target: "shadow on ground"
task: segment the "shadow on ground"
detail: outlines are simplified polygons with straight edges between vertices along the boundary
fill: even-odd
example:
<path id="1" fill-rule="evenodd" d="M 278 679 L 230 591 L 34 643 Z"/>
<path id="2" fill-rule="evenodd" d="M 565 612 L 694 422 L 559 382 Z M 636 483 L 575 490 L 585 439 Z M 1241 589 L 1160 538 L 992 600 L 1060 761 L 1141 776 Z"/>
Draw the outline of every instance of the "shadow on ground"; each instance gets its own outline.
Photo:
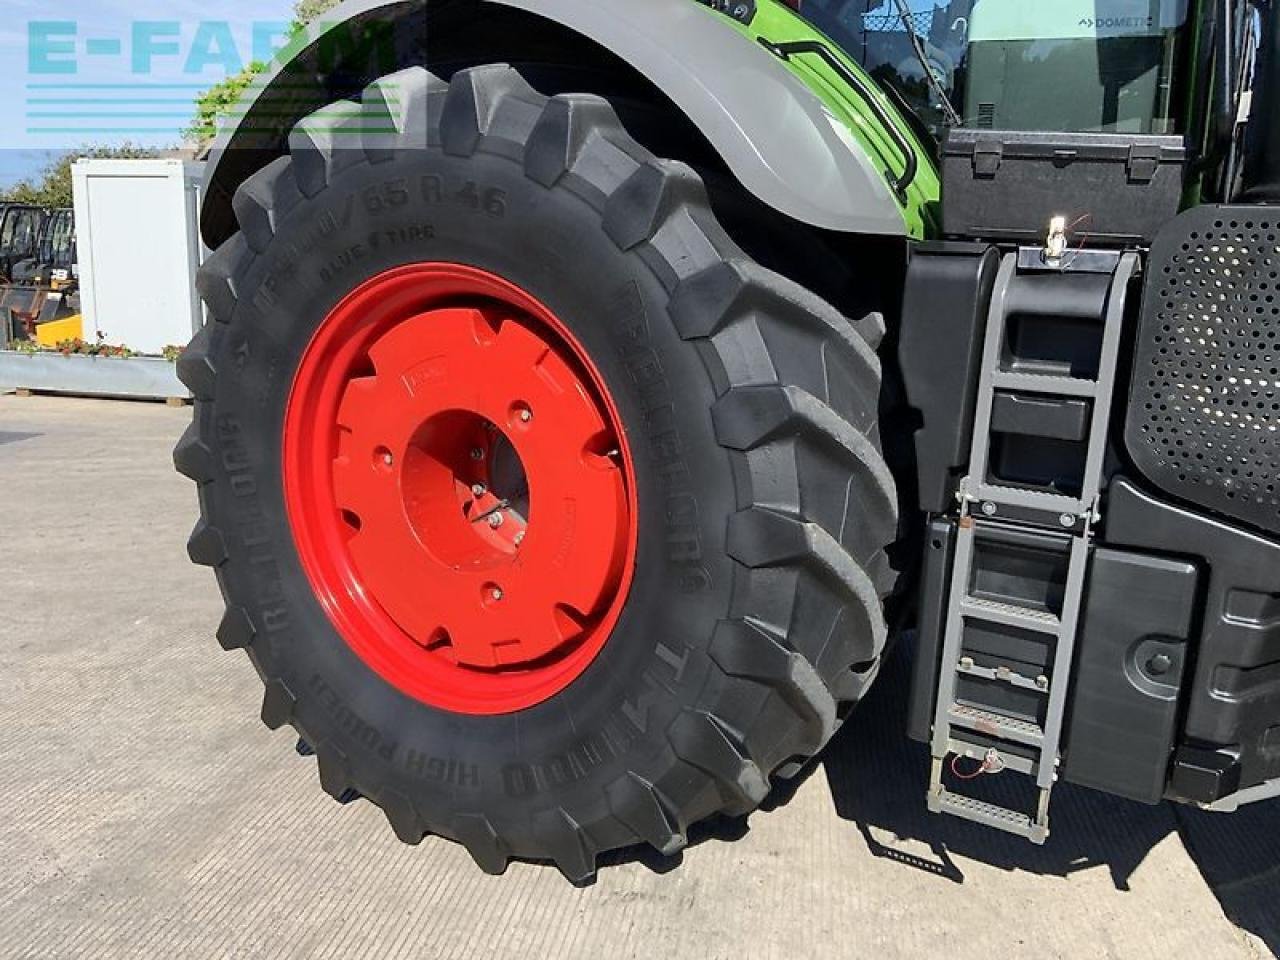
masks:
<path id="1" fill-rule="evenodd" d="M 0 445 L 15 443 L 22 441 L 39 437 L 41 434 L 30 432 L 18 432 L 4 431 L 0 430 Z"/>
<path id="2" fill-rule="evenodd" d="M 839 816 L 856 823 L 872 854 L 960 883 L 965 879 L 955 855 L 1006 869 L 1062 876 L 1102 865 L 1109 870 L 1116 888 L 1127 891 L 1130 878 L 1152 848 L 1171 833 L 1178 832 L 1231 921 L 1263 940 L 1274 954 L 1280 955 L 1280 801 L 1263 802 L 1232 815 L 1214 814 L 1170 804 L 1151 807 L 1064 783 L 1054 791 L 1051 839 L 1043 848 L 954 818 L 930 815 L 925 806 L 929 753 L 927 746 L 907 740 L 905 716 L 910 673 L 910 648 L 900 643 L 870 694 L 820 758 Z M 1029 810 L 1030 796 L 1017 793 L 1023 777 L 987 777 L 975 794 L 994 802 Z M 794 786 L 770 802 L 784 804 Z M 906 853 L 898 840 L 914 841 Z"/>
<path id="3" fill-rule="evenodd" d="M 929 761 L 929 748 L 906 738 L 906 709 L 911 669 L 910 642 L 898 643 L 868 696 L 823 753 L 791 780 L 779 783 L 762 806 L 766 810 L 785 805 L 809 776 L 825 772 L 838 816 L 854 823 L 872 855 L 960 884 L 966 879 L 957 857 L 1011 871 L 1060 876 L 1099 867 L 1108 869 L 1117 890 L 1128 891 L 1130 877 L 1156 845 L 1176 832 L 1232 922 L 1262 940 L 1274 955 L 1280 956 L 1280 800 L 1260 803 L 1231 814 L 1213 814 L 1169 803 L 1151 807 L 1069 784 L 1058 785 L 1053 796 L 1051 840 L 1043 847 L 953 818 L 928 814 L 925 802 Z M 1033 799 L 1025 778 L 987 777 L 964 789 L 990 802 L 1030 810 Z M 689 845 L 740 838 L 750 829 L 745 818 L 718 818 L 697 825 L 689 831 Z M 661 874 L 679 867 L 683 855 L 664 857 L 644 845 L 602 856 L 600 865 L 634 860 Z"/>

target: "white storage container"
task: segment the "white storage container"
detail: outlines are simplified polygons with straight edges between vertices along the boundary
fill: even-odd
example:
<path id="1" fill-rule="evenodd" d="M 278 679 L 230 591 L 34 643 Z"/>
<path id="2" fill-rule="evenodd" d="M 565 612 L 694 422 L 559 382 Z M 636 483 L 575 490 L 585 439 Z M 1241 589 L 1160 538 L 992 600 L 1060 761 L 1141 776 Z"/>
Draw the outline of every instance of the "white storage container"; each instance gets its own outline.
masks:
<path id="1" fill-rule="evenodd" d="M 116 160 L 110 159 L 82 159 L 72 166 L 84 339 L 91 341 L 101 332 L 110 343 L 122 344 L 140 353 L 159 354 L 167 345 L 185 345 L 202 324 L 202 306 L 193 283 L 203 252 L 197 228 L 203 163 L 171 159 Z"/>

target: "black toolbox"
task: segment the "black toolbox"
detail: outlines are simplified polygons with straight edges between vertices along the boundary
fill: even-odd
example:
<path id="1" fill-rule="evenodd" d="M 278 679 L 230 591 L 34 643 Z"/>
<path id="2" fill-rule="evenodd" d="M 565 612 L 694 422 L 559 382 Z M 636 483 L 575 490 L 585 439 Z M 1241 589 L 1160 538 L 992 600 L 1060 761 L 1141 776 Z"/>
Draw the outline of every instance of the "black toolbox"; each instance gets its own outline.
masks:
<path id="1" fill-rule="evenodd" d="M 973 238 L 1043 242 L 1051 217 L 1065 216 L 1074 245 L 1086 236 L 1098 243 L 1147 242 L 1180 208 L 1186 169 L 1186 144 L 1181 136 L 1008 131 L 952 128 L 943 143 L 943 233 Z"/>

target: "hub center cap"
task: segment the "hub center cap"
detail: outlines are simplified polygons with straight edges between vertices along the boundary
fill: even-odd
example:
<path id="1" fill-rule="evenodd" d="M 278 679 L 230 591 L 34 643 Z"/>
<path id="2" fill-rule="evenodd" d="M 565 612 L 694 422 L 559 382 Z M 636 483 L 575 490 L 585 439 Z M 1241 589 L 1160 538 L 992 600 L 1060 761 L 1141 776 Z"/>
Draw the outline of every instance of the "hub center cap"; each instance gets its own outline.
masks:
<path id="1" fill-rule="evenodd" d="M 400 323 L 375 340 L 367 352 L 373 371 L 348 381 L 338 410 L 339 442 L 333 472 L 336 501 L 352 531 L 348 544 L 356 567 L 378 602 L 424 648 L 449 648 L 457 662 L 480 668 L 533 662 L 578 639 L 617 584 L 624 556 L 627 505 L 616 439 L 569 362 L 523 319 L 492 307 L 432 309 Z M 506 456 L 508 477 L 494 463 Z"/>

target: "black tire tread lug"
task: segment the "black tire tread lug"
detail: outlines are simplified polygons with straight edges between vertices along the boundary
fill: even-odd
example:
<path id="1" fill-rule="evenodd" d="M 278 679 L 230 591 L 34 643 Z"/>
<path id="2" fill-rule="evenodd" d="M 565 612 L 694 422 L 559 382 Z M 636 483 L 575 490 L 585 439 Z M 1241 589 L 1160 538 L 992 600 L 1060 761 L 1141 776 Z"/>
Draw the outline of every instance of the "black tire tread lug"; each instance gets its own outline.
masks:
<path id="1" fill-rule="evenodd" d="M 361 106 L 366 126 L 361 135 L 362 146 L 369 162 L 375 164 L 385 162 L 402 150 L 424 149 L 429 144 L 429 112 L 432 97 L 445 95 L 448 85 L 420 65 L 378 79 L 362 91 Z"/>
<path id="2" fill-rule="evenodd" d="M 409 797 L 396 790 L 384 789 L 377 795 L 377 801 L 398 839 L 407 845 L 419 845 L 425 837 L 427 831 L 420 816 Z"/>
<path id="3" fill-rule="evenodd" d="M 213 399 L 215 390 L 216 372 L 210 354 L 212 330 L 207 324 L 198 331 L 192 340 L 179 356 L 176 362 L 176 372 L 179 379 L 191 392 L 194 398 L 199 401 L 208 401 Z"/>
<path id="4" fill-rule="evenodd" d="M 292 162 L 289 157 L 279 157 L 239 187 L 233 197 L 233 210 L 242 233 L 250 248 L 257 254 L 265 253 L 274 238 L 278 223 L 304 200 L 294 178 Z"/>
<path id="5" fill-rule="evenodd" d="M 535 815 L 533 819 L 535 829 L 546 845 L 548 856 L 564 876 L 572 883 L 579 884 L 587 882 L 594 876 L 596 869 L 596 853 L 584 829 L 564 807 L 557 807 Z"/>
<path id="6" fill-rule="evenodd" d="M 226 608 L 217 630 L 216 637 L 222 649 L 228 652 L 247 649 L 251 646 L 258 633 L 246 608 L 233 605 Z"/>
<path id="7" fill-rule="evenodd" d="M 502 875 L 506 871 L 510 857 L 506 844 L 494 829 L 489 819 L 484 814 L 461 814 L 452 819 L 452 832 L 455 837 L 465 848 L 482 871 L 490 875 Z"/>
<path id="8" fill-rule="evenodd" d="M 884 315 L 879 312 L 870 312 L 854 322 L 854 328 L 865 341 L 872 350 L 879 350 L 887 333 L 887 324 Z"/>
<path id="9" fill-rule="evenodd" d="M 720 622 L 713 637 L 710 654 L 720 668 L 730 676 L 746 678 L 766 684 L 776 690 L 797 716 L 807 734 L 796 740 L 794 752 L 812 754 L 823 748 L 837 728 L 837 707 L 835 699 L 812 664 L 800 654 L 788 648 L 772 633 L 759 624 L 741 620 Z"/>
<path id="10" fill-rule="evenodd" d="M 611 783 L 606 792 L 612 814 L 663 856 L 669 856 L 684 848 L 687 843 L 686 828 L 680 824 L 677 813 L 671 808 L 670 804 L 653 785 L 634 772 L 630 772 Z"/>
<path id="11" fill-rule="evenodd" d="M 673 297 L 670 313 L 684 339 L 712 338 L 735 321 L 749 317 L 763 317 L 770 321 L 810 330 L 832 349 L 838 349 L 858 365 L 863 375 L 879 380 L 880 364 L 873 347 L 858 333 L 853 324 L 825 301 L 801 287 L 752 261 L 737 257 L 724 260 L 682 280 Z"/>
<path id="12" fill-rule="evenodd" d="M 317 764 L 317 772 L 322 790 L 335 800 L 341 802 L 345 794 L 356 789 L 351 780 L 349 760 L 344 753 L 326 742 L 313 743 Z"/>
<path id="13" fill-rule="evenodd" d="M 179 473 L 198 484 L 208 483 L 213 479 L 215 462 L 213 453 L 203 439 L 199 425 L 194 419 L 184 432 L 173 452 L 174 464 Z"/>
<path id="14" fill-rule="evenodd" d="M 865 610 L 878 610 L 879 599 L 877 590 L 867 573 L 853 560 L 828 531 L 816 524 L 766 508 L 752 507 L 737 513 L 729 519 L 728 551 L 740 562 L 751 568 L 796 567 L 810 571 L 820 580 L 840 592 L 852 605 Z M 868 659 L 878 655 L 884 648 L 886 629 L 882 616 L 872 620 L 874 649 Z"/>
<path id="15" fill-rule="evenodd" d="M 276 679 L 266 682 L 261 712 L 261 720 L 271 730 L 279 729 L 292 720 L 297 703 L 296 698 L 284 681 Z"/>
<path id="16" fill-rule="evenodd" d="M 667 738 L 677 756 L 708 774 L 715 780 L 726 801 L 726 812 L 736 815 L 751 811 L 763 800 L 768 791 L 767 780 L 735 736 L 730 733 L 714 715 L 703 711 L 686 709 L 677 715 L 667 732 Z"/>
<path id="17" fill-rule="evenodd" d="M 864 545 L 857 555 L 858 563 L 869 564 L 896 535 L 898 524 L 898 499 L 893 476 L 875 444 L 822 401 L 800 388 L 771 384 L 732 389 L 718 400 L 711 411 L 718 440 L 724 447 L 745 452 L 764 450 L 759 459 L 763 469 L 771 469 L 779 460 L 778 452 L 765 448 L 797 442 L 811 443 L 844 465 L 862 493 L 858 503 L 858 538 Z"/>
<path id="18" fill-rule="evenodd" d="M 187 547 L 188 555 L 192 562 L 198 565 L 217 568 L 227 561 L 228 557 L 225 540 L 220 530 L 201 517 L 197 522 L 188 540 Z"/>
<path id="19" fill-rule="evenodd" d="M 707 205 L 708 201 L 702 180 L 690 167 L 677 161 L 653 159 L 639 167 L 607 200 L 604 210 L 603 228 L 620 250 L 630 250 L 655 237 L 663 223 L 676 211 L 689 204 Z"/>
<path id="20" fill-rule="evenodd" d="M 288 140 L 293 180 L 304 198 L 312 198 L 324 191 L 341 172 L 366 160 L 360 135 L 366 126 L 361 105 L 349 100 L 340 100 L 313 113 L 292 130 Z"/>
<path id="21" fill-rule="evenodd" d="M 590 95 L 565 94 L 551 98 L 528 138 L 524 158 L 526 176 L 549 189 L 574 167 L 589 139 L 617 126 L 616 115 L 607 101 L 602 98 Z"/>
<path id="22" fill-rule="evenodd" d="M 527 104 L 541 106 L 547 99 L 534 91 L 519 72 L 504 64 L 489 64 L 459 71 L 450 83 L 439 122 L 441 144 L 445 153 L 456 156 L 469 156 L 475 153 L 485 138 L 495 134 L 504 100 L 510 97 Z"/>
<path id="23" fill-rule="evenodd" d="M 234 317 L 238 304 L 237 279 L 254 259 L 254 253 L 243 233 L 237 233 L 218 248 L 201 266 L 197 273 L 196 284 L 198 293 L 208 307 L 211 318 L 220 323 L 230 323 Z"/>

